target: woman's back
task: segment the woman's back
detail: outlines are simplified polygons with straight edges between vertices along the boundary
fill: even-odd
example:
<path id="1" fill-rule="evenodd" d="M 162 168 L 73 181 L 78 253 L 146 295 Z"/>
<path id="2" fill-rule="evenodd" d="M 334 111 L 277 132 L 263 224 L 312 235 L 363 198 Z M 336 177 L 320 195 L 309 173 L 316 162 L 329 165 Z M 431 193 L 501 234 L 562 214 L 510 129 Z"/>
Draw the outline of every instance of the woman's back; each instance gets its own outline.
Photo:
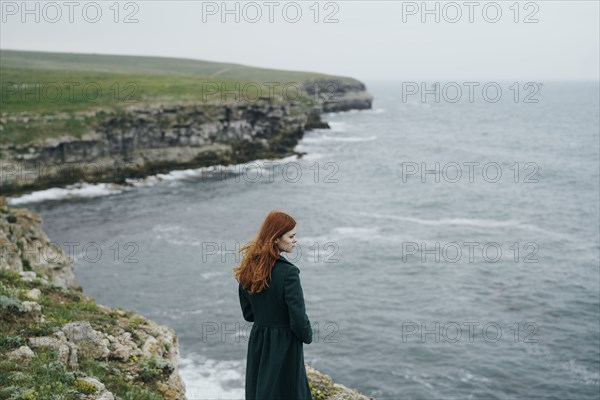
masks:
<path id="1" fill-rule="evenodd" d="M 239 297 L 243 315 L 246 321 L 254 322 L 248 343 L 246 379 L 246 400 L 312 400 L 304 366 L 303 343 L 312 343 L 312 329 L 305 311 L 304 299 L 299 276 L 300 270 L 281 255 L 273 267 L 268 285 L 260 293 L 250 294 L 239 284 Z"/>

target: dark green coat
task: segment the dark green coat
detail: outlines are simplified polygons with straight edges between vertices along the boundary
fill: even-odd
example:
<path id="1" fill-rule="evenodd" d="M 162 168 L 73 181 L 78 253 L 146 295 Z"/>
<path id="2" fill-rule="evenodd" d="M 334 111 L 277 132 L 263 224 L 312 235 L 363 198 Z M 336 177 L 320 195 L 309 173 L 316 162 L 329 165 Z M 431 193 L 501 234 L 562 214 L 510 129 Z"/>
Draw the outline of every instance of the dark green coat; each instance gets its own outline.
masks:
<path id="1" fill-rule="evenodd" d="M 245 396 L 246 400 L 312 400 L 304 363 L 303 343 L 312 343 L 312 330 L 310 322 L 305 312 L 305 304 L 299 274 L 299 269 L 281 255 L 273 267 L 269 286 L 259 293 L 250 294 L 239 285 L 239 298 L 244 320 L 254 323 L 250 332 L 247 354 Z"/>

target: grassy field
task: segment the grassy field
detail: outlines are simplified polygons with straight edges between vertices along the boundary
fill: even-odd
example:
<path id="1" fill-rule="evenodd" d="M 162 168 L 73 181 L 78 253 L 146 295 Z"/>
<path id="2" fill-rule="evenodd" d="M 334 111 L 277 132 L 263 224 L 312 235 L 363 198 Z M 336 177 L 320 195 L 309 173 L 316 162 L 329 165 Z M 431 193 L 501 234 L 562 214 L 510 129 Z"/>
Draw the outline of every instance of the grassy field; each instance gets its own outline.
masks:
<path id="1" fill-rule="evenodd" d="M 261 97 L 274 101 L 295 99 L 300 92 L 296 90 L 306 79 L 329 78 L 334 76 L 307 72 L 272 70 L 241 65 L 173 58 L 34 52 L 0 50 L 0 109 L 2 126 L 0 144 L 20 144 L 35 140 L 63 135 L 79 136 L 89 128 L 96 118 L 80 115 L 102 109 L 117 109 L 133 105 L 142 105 L 154 103 L 168 104 L 238 102 L 255 102 Z M 289 89 L 284 93 L 281 89 L 287 84 Z M 42 116 L 61 116 L 56 118 L 39 118 Z M 302 101 L 310 101 L 303 97 Z"/>

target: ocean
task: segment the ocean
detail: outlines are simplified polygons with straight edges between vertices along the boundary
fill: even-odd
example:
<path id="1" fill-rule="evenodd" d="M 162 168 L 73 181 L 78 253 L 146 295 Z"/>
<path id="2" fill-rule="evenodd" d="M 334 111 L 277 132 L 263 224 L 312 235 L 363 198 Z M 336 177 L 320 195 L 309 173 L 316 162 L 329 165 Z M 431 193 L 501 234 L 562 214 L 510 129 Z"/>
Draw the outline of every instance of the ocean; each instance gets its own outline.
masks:
<path id="1" fill-rule="evenodd" d="M 305 361 L 337 382 L 379 399 L 597 399 L 600 391 L 600 179 L 599 82 L 546 82 L 527 86 L 527 82 L 480 83 L 468 99 L 466 83 L 443 83 L 439 101 L 418 84 L 365 81 L 374 98 L 373 109 L 324 114 L 332 129 L 308 131 L 296 148 L 307 155 L 268 162 L 260 161 L 236 166 L 177 171 L 133 182 L 132 186 L 94 185 L 47 190 L 10 200 L 13 206 L 25 206 L 40 214 L 50 240 L 73 252 L 76 274 L 85 291 L 102 304 L 132 309 L 177 331 L 181 353 L 181 371 L 190 399 L 243 399 L 246 350 L 250 324 L 243 321 L 232 269 L 240 260 L 236 251 L 254 236 L 267 213 L 274 208 L 291 213 L 297 221 L 298 250 L 285 256 L 300 268 L 307 313 L 315 331 L 313 344 L 304 345 Z"/>

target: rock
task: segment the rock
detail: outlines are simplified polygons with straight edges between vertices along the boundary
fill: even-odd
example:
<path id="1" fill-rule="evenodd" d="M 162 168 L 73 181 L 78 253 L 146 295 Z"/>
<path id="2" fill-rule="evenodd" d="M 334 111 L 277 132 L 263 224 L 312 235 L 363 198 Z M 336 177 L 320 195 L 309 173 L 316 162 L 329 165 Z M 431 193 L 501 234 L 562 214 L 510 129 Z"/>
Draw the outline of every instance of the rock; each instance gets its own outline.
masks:
<path id="1" fill-rule="evenodd" d="M 32 347 L 48 347 L 57 348 L 60 343 L 60 341 L 58 338 L 45 336 L 46 337 L 32 337 L 28 339 Z"/>
<path id="2" fill-rule="evenodd" d="M 331 377 L 322 373 L 307 365 L 305 365 L 308 379 L 312 389 L 316 391 L 323 399 L 330 400 L 373 400 L 373 399 L 360 393 L 354 389 L 347 388 L 346 386 L 340 384 L 334 383 Z"/>
<path id="3" fill-rule="evenodd" d="M 31 271 L 22 271 L 20 272 L 21 278 L 21 280 L 24 281 L 30 282 L 37 277 L 37 274 L 35 272 Z"/>
<path id="4" fill-rule="evenodd" d="M 341 78 L 334 77 L 330 78 L 321 78 L 306 80 L 303 84 L 303 88 L 313 101 L 321 106 L 322 112 L 335 112 L 352 110 L 354 109 L 359 110 L 372 108 L 373 97 L 366 89 L 365 85 L 361 82 L 355 79 L 349 78 Z"/>
<path id="5" fill-rule="evenodd" d="M 41 291 L 39 289 L 35 288 L 30 290 L 24 295 L 28 298 L 28 299 L 36 301 L 40 299 L 41 295 Z"/>
<path id="6" fill-rule="evenodd" d="M 146 340 L 143 346 L 142 352 L 143 350 L 144 355 L 149 357 L 153 355 L 160 357 L 162 357 L 163 353 L 164 353 L 163 348 L 159 342 L 155 337 L 151 336 L 146 339 Z"/>
<path id="7" fill-rule="evenodd" d="M 39 312 L 41 313 L 41 305 L 36 302 L 28 301 L 24 301 L 21 303 L 25 311 L 28 312 L 32 313 Z"/>
<path id="8" fill-rule="evenodd" d="M 79 379 L 88 383 L 92 385 L 96 388 L 98 392 L 101 392 L 105 390 L 105 385 L 98 380 L 94 378 L 90 377 L 82 377 L 84 378 L 79 378 Z"/>
<path id="9" fill-rule="evenodd" d="M 104 334 L 93 329 L 88 321 L 80 321 L 67 324 L 63 326 L 62 331 L 65 335 L 68 341 L 73 343 L 77 346 L 78 352 L 83 355 L 97 359 L 106 359 L 110 353 L 109 344 L 109 340 L 103 336 Z"/>
<path id="10" fill-rule="evenodd" d="M 45 320 L 44 316 L 41 314 L 42 309 L 41 305 L 36 302 L 30 301 L 25 301 L 21 302 L 22 309 L 26 312 L 32 315 L 34 319 L 35 320 L 39 322 L 44 322 Z"/>
<path id="11" fill-rule="evenodd" d="M 45 347 L 52 348 L 57 350 L 59 359 L 63 364 L 68 365 L 72 368 L 77 368 L 78 365 L 77 360 L 77 347 L 72 343 L 67 342 L 65 335 L 61 332 L 58 332 L 53 335 L 55 336 L 33 337 L 28 339 L 30 346 L 35 347 Z"/>
<path id="12" fill-rule="evenodd" d="M 10 223 L 4 218 L 0 218 L 0 242 L 4 253 L 0 260 L 0 269 L 7 269 L 19 273 L 22 280 L 31 282 L 38 276 L 44 284 L 51 283 L 59 287 L 80 290 L 80 286 L 75 278 L 72 261 L 64 252 L 60 246 L 52 244 L 41 227 L 42 221 L 40 216 L 24 208 L 10 208 L 10 213 L 18 218 L 16 223 Z"/>
<path id="13" fill-rule="evenodd" d="M 135 342 L 131 338 L 131 333 L 123 330 L 119 328 L 119 333 L 116 337 L 111 335 L 107 335 L 107 338 L 111 344 L 111 348 L 112 348 L 110 356 L 111 358 L 115 358 L 125 362 L 129 361 L 132 356 L 140 356 L 144 353 L 138 347 Z"/>
<path id="14" fill-rule="evenodd" d="M 114 400 L 114 396 L 111 392 L 107 391 L 104 384 L 97 379 L 93 377 L 83 377 L 77 379 L 75 383 L 77 387 L 83 388 L 96 389 L 93 394 L 80 394 L 80 400 Z M 89 392 L 93 390 L 88 390 Z"/>
<path id="15" fill-rule="evenodd" d="M 98 396 L 94 398 L 96 399 L 93 400 L 114 400 L 114 396 L 111 392 L 105 391 Z"/>
<path id="16" fill-rule="evenodd" d="M 103 385 L 105 384 L 101 382 L 98 379 L 87 376 L 83 378 L 78 378 L 77 380 L 86 382 L 95 387 L 98 392 L 102 392 L 107 387 Z"/>
<path id="17" fill-rule="evenodd" d="M 27 346 L 21 346 L 19 349 L 15 350 L 8 354 L 8 356 L 7 356 L 9 360 L 13 360 L 22 363 L 28 363 L 34 356 L 35 355 L 33 351 Z"/>

